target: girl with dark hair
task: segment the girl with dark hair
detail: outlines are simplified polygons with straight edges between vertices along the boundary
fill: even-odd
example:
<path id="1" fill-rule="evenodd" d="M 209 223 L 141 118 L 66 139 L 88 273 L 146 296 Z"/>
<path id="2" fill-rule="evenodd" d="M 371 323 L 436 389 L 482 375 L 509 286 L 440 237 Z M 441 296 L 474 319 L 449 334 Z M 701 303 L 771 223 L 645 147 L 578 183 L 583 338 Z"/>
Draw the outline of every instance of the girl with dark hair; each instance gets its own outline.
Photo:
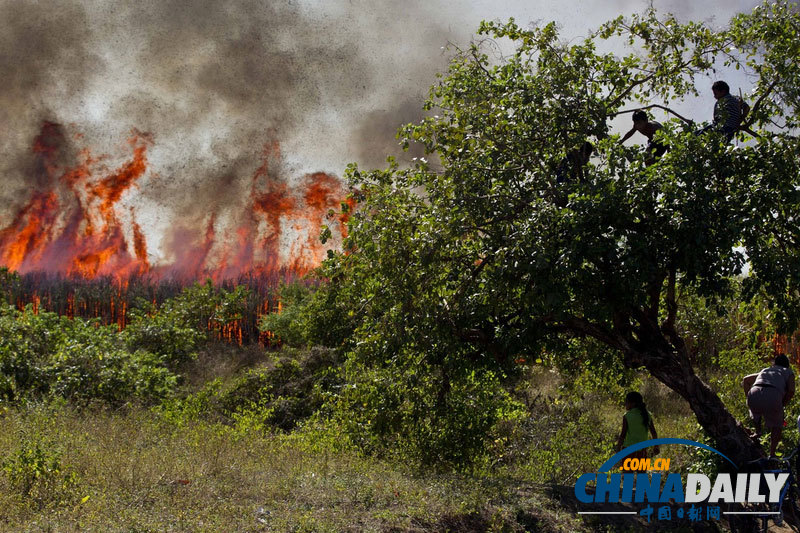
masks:
<path id="1" fill-rule="evenodd" d="M 640 393 L 634 391 L 627 394 L 625 400 L 625 407 L 627 411 L 623 417 L 622 424 L 622 429 L 617 442 L 616 448 L 618 451 L 626 447 L 648 440 L 647 435 L 649 431 L 654 439 L 657 438 L 657 434 L 652 417 L 647 409 L 642 396 Z M 635 458 L 647 458 L 647 450 L 643 449 L 633 453 L 628 457 Z M 654 450 L 654 454 L 659 453 L 659 447 L 655 445 Z"/>

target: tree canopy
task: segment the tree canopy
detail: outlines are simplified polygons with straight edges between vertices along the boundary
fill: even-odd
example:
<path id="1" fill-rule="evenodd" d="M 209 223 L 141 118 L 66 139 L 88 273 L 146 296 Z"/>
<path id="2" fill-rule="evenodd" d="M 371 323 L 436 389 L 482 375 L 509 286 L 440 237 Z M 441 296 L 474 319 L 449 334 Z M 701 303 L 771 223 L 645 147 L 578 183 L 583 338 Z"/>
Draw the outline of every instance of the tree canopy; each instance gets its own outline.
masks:
<path id="1" fill-rule="evenodd" d="M 354 360 L 417 384 L 424 367 L 430 401 L 422 411 L 452 408 L 453 396 L 475 383 L 511 373 L 519 360 L 538 358 L 545 350 L 567 360 L 575 355 L 569 340 L 587 337 L 609 348 L 626 368 L 644 368 L 688 401 L 700 422 L 722 452 L 739 461 L 751 458 L 758 449 L 712 390 L 695 375 L 684 340 L 675 325 L 683 289 L 712 301 L 730 295 L 733 280 L 748 266 L 744 295 L 766 292 L 786 329 L 794 329 L 800 317 L 800 229 L 800 179 L 796 131 L 800 107 L 800 17 L 788 4 L 778 1 L 734 17 L 723 30 L 698 22 L 685 23 L 651 9 L 638 16 L 611 20 L 580 42 L 563 43 L 553 22 L 526 30 L 514 22 L 484 22 L 479 29 L 480 40 L 456 52 L 448 71 L 431 90 L 428 118 L 400 130 L 404 144 L 421 143 L 429 155 L 406 169 L 392 161 L 385 170 L 364 171 L 353 165 L 346 172 L 358 204 L 351 217 L 343 252 L 330 254 L 320 273 L 329 281 L 310 304 L 329 320 L 340 316 L 338 328 L 325 327 L 324 336 L 336 331 Z M 656 103 L 665 107 L 707 91 L 715 64 L 746 70 L 753 84 L 746 126 L 758 135 L 737 146 L 728 145 L 720 135 L 695 135 L 695 126 L 672 120 L 656 135 L 670 150 L 651 166 L 646 165 L 647 154 L 640 147 L 623 147 L 609 131 L 609 120 L 624 112 Z M 564 179 L 562 168 L 588 140 L 595 150 L 587 165 Z M 377 413 L 398 410 L 402 400 L 378 384 L 373 391 L 385 401 L 365 423 L 375 429 Z M 514 52 L 501 58 L 490 55 L 493 40 L 511 41 Z M 610 40 L 631 45 L 626 56 L 601 51 Z"/>

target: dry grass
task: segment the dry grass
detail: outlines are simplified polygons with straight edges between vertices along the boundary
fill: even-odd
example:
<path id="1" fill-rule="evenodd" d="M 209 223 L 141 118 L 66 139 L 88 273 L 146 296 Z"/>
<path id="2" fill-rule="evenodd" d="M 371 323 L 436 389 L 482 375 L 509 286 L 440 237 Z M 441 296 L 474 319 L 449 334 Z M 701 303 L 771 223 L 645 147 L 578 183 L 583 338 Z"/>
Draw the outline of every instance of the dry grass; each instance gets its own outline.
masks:
<path id="1" fill-rule="evenodd" d="M 64 405 L 6 410 L 0 421 L 0 450 L 6 459 L 27 442 L 40 441 L 60 452 L 61 469 L 77 473 L 78 482 L 64 494 L 47 494 L 35 501 L 16 490 L 5 475 L 0 476 L 0 531 L 116 531 L 133 532 L 160 531 L 521 531 L 534 526 L 540 531 L 581 530 L 574 514 L 560 510 L 541 493 L 514 485 L 460 476 L 425 476 L 340 448 L 334 435 L 299 433 L 288 435 L 241 434 L 222 426 L 201 423 L 178 429 L 163 423 L 154 412 L 137 409 L 121 412 L 94 410 L 75 411 Z"/>
<path id="2" fill-rule="evenodd" d="M 623 410 L 618 391 L 592 391 L 577 400 L 564 393 L 559 375 L 541 369 L 531 375 L 521 394 L 532 415 L 518 430 L 507 458 L 478 476 L 421 473 L 391 461 L 363 456 L 349 448 L 335 429 L 302 429 L 290 434 L 271 434 L 200 420 L 176 425 L 154 410 L 132 408 L 116 411 L 100 408 L 77 409 L 63 403 L 0 409 L 0 463 L 19 456 L 20 450 L 37 442 L 57 456 L 61 475 L 75 473 L 75 483 L 60 487 L 35 480 L 43 489 L 26 494 L 0 470 L 0 531 L 206 532 L 363 531 L 399 532 L 536 531 L 548 532 L 637 531 L 643 528 L 636 518 L 624 522 L 580 520 L 572 493 L 573 470 L 590 471 L 609 456 L 606 449 L 616 439 Z M 248 367 L 270 365 L 270 356 L 262 352 L 215 347 L 188 368 L 186 388 L 195 390 L 214 377 L 230 382 Z M 660 435 L 697 438 L 696 422 L 687 405 L 662 385 L 646 378 L 637 384 L 653 412 Z M 661 450 L 677 464 L 692 462 L 683 449 Z"/>

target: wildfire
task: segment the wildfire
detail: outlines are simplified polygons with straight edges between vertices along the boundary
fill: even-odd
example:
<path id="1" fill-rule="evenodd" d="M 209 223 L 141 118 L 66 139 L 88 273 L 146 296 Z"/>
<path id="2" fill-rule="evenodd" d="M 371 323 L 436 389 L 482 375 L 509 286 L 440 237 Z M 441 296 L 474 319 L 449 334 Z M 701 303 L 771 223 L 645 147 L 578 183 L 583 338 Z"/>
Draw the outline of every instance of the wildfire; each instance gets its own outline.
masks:
<path id="1" fill-rule="evenodd" d="M 4 265 L 13 270 L 18 270 L 29 256 L 35 260 L 41 256 L 43 244 L 47 241 L 47 228 L 54 224 L 58 208 L 58 202 L 56 194 L 51 192 L 36 192 L 27 205 L 23 207 L 8 227 L 0 231 L 0 256 Z"/>
<path id="2" fill-rule="evenodd" d="M 346 223 L 355 204 L 337 177 L 321 172 L 305 175 L 291 184 L 280 176 L 280 150 L 277 141 L 265 144 L 261 163 L 251 177 L 250 189 L 231 228 L 229 215 L 211 209 L 200 227 L 173 226 L 167 253 L 173 260 L 168 264 L 153 264 L 149 256 L 148 233 L 134 206 L 125 205 L 126 194 L 146 182 L 149 170 L 148 151 L 155 143 L 150 135 L 134 130 L 128 140 L 129 155 L 123 162 L 111 166 L 109 155 L 93 155 L 88 147 L 71 154 L 63 126 L 45 121 L 32 144 L 33 182 L 42 184 L 0 230 L 0 265 L 23 274 L 30 281 L 10 299 L 21 309 L 30 304 L 34 314 L 46 309 L 70 317 L 98 317 L 103 324 L 116 325 L 121 331 L 128 323 L 128 307 L 145 286 L 153 305 L 157 305 L 158 282 L 184 284 L 209 277 L 219 283 L 244 283 L 255 293 L 259 303 L 241 319 L 224 325 L 209 321 L 208 328 L 217 339 L 240 344 L 256 339 L 266 346 L 277 341 L 270 331 L 259 332 L 257 326 L 262 315 L 283 310 L 280 300 L 276 305 L 271 294 L 281 280 L 301 276 L 317 266 L 326 253 L 318 237 L 321 226 L 326 223 L 339 237 L 346 237 Z M 344 201 L 350 208 L 337 212 Z"/>
<path id="3" fill-rule="evenodd" d="M 235 278 L 244 274 L 269 275 L 284 271 L 300 276 L 318 265 L 325 254 L 318 236 L 320 226 L 333 217 L 340 235 L 346 235 L 347 212 L 334 217 L 328 212 L 338 207 L 347 195 L 342 184 L 335 176 L 320 172 L 306 175 L 295 188 L 279 177 L 275 168 L 280 161 L 280 147 L 275 142 L 265 145 L 262 163 L 253 173 L 250 198 L 243 202 L 240 217 L 233 230 L 220 225 L 221 216 L 212 210 L 207 217 L 204 229 L 174 227 L 173 242 L 181 245 L 166 251 L 173 259 L 171 264 L 151 264 L 147 235 L 138 219 L 135 207 L 124 208 L 121 204 L 127 192 L 140 186 L 149 169 L 147 154 L 154 141 L 149 135 L 133 130 L 128 143 L 131 151 L 128 159 L 113 169 L 103 163 L 110 159 L 108 155 L 93 156 L 88 147 L 69 155 L 63 127 L 53 122 L 45 122 L 33 143 L 32 152 L 38 182 L 49 184 L 36 191 L 5 228 L 0 228 L 0 265 L 24 273 L 39 271 L 89 279 L 110 275 L 121 281 L 142 274 L 191 280 L 210 277 L 216 281 Z M 70 160 L 78 162 L 68 167 L 62 162 Z"/>
<path id="4" fill-rule="evenodd" d="M 146 151 L 150 140 L 135 130 L 129 142 L 133 150 L 132 159 L 116 169 L 110 171 L 99 164 L 103 158 L 93 158 L 87 149 L 78 154 L 78 164 L 71 168 L 64 168 L 61 162 L 65 155 L 64 133 L 60 125 L 46 121 L 33 144 L 33 155 L 38 181 L 48 184 L 45 190 L 36 191 L 26 205 L 22 207 L 7 227 L 0 230 L 0 258 L 2 265 L 22 273 L 40 271 L 91 278 L 100 275 L 115 275 L 120 278 L 147 271 L 149 267 L 146 256 L 139 253 L 147 250 L 143 240 L 139 245 L 129 246 L 124 234 L 124 228 L 115 206 L 125 192 L 136 185 L 137 181 L 145 174 L 147 166 Z"/>

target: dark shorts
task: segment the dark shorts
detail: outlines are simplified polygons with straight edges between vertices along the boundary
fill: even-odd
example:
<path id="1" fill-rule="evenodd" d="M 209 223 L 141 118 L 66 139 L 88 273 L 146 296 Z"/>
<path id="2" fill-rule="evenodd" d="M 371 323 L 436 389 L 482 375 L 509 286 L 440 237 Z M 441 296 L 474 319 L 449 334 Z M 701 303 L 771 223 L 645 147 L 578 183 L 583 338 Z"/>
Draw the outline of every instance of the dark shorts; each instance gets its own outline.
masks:
<path id="1" fill-rule="evenodd" d="M 668 148 L 666 145 L 656 142 L 650 141 L 646 149 L 652 154 L 652 157 L 658 158 L 662 156 L 666 152 Z"/>
<path id="2" fill-rule="evenodd" d="M 763 418 L 767 428 L 782 428 L 784 419 L 783 414 L 782 396 L 777 388 L 771 387 L 753 386 L 750 390 L 747 396 L 747 404 L 750 411 L 750 416 L 754 421 L 758 421 Z"/>

